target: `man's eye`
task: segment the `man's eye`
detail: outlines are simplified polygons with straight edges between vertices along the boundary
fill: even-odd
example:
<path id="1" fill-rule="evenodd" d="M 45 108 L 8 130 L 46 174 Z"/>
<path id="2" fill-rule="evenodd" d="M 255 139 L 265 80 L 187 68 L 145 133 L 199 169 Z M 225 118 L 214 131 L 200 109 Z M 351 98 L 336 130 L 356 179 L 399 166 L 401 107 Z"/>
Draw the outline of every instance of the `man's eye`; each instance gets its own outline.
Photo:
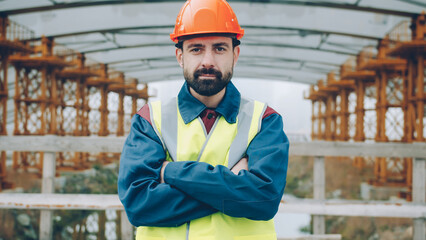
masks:
<path id="1" fill-rule="evenodd" d="M 195 52 L 199 52 L 202 51 L 198 48 L 194 48 L 189 51 L 193 52 L 197 53 Z"/>
<path id="2" fill-rule="evenodd" d="M 222 47 L 218 47 L 217 50 L 217 51 L 221 52 L 226 50 L 226 49 Z"/>

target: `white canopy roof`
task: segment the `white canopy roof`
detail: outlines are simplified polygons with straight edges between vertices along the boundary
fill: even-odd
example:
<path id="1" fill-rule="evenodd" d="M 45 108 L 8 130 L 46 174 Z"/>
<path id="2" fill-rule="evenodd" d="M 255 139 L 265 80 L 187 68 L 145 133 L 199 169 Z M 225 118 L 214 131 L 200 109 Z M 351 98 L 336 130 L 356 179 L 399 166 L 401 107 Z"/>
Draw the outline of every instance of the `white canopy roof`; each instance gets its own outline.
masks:
<path id="1" fill-rule="evenodd" d="M 240 77 L 289 81 L 311 84 L 322 78 L 333 69 L 337 74 L 340 65 L 350 56 L 354 56 L 364 47 L 370 45 L 376 46 L 378 41 L 402 21 L 409 21 L 426 9 L 426 3 L 421 0 L 353 0 L 319 1 L 253 0 L 249 1 L 229 0 L 246 34 L 243 38 L 240 59 L 235 70 L 234 77 Z M 86 54 L 86 57 L 108 64 L 110 68 L 124 72 L 126 76 L 138 78 L 140 82 L 150 82 L 182 78 L 182 72 L 175 60 L 173 43 L 169 38 L 179 10 L 184 1 L 164 1 L 134 0 L 122 1 L 34 0 L 30 1 L 16 0 L 2 0 L 0 4 L 0 14 L 8 16 L 11 20 L 34 30 L 34 39 L 38 39 L 43 35 L 54 38 L 57 43 Z"/>

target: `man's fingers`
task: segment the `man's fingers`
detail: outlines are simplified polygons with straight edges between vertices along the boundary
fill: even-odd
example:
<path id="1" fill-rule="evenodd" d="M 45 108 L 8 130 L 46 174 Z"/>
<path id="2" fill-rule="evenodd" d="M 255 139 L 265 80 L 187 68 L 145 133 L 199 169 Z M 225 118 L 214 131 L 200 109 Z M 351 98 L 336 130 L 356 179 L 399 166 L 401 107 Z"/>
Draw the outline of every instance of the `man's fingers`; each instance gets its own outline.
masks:
<path id="1" fill-rule="evenodd" d="M 240 172 L 238 171 L 245 169 L 243 170 L 248 170 L 248 159 L 245 157 L 241 159 L 231 170 L 233 173 L 237 175 Z"/>
<path id="2" fill-rule="evenodd" d="M 164 172 L 165 168 L 168 163 L 167 161 L 164 161 L 162 165 L 161 171 L 160 172 L 160 176 L 161 178 L 160 183 L 165 183 L 164 178 Z"/>

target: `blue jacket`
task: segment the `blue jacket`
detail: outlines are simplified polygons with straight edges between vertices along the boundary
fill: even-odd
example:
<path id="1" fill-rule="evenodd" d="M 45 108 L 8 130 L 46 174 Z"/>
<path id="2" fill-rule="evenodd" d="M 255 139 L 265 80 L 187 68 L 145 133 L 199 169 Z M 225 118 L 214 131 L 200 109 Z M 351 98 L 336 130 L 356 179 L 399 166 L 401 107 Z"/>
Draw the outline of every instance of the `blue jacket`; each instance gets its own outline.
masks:
<path id="1" fill-rule="evenodd" d="M 254 220 L 270 220 L 276 213 L 285 188 L 288 160 L 289 142 L 283 130 L 283 124 L 281 116 L 269 107 L 265 112 L 260 131 L 251 142 L 247 149 L 249 171 L 243 170 L 237 175 L 233 173 L 225 166 L 219 165 L 215 167 L 206 163 L 190 161 L 170 162 L 165 169 L 164 176 L 165 183 L 160 183 L 160 171 L 166 155 L 161 142 L 150 123 L 146 104 L 132 119 L 130 132 L 125 142 L 121 156 L 118 183 L 118 193 L 131 223 L 136 226 L 150 226 L 165 227 L 178 226 L 188 221 L 209 215 L 218 211 L 233 217 L 244 217 Z M 185 123 L 195 120 L 207 107 L 190 94 L 186 82 L 178 94 L 179 110 Z M 238 112 L 240 100 L 240 94 L 233 84 L 229 82 L 224 98 L 219 104 L 215 111 L 220 114 L 230 123 L 235 123 Z M 206 194 L 205 188 L 213 189 Z"/>

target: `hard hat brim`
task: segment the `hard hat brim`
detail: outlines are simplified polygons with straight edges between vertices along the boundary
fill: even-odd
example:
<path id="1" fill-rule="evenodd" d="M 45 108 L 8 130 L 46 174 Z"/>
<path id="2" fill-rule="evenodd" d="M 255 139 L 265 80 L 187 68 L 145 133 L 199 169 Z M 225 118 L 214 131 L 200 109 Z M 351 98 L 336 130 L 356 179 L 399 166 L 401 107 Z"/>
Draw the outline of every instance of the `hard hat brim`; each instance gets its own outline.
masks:
<path id="1" fill-rule="evenodd" d="M 194 38 L 212 36 L 222 36 L 226 37 L 235 38 L 238 40 L 239 40 L 243 37 L 244 33 L 244 28 L 243 30 L 242 28 L 240 33 L 230 32 L 217 32 L 209 31 L 196 33 L 186 34 L 182 34 L 178 36 L 175 35 L 177 34 L 170 34 L 170 38 L 173 42 L 177 43 L 180 41 L 182 41 Z"/>

